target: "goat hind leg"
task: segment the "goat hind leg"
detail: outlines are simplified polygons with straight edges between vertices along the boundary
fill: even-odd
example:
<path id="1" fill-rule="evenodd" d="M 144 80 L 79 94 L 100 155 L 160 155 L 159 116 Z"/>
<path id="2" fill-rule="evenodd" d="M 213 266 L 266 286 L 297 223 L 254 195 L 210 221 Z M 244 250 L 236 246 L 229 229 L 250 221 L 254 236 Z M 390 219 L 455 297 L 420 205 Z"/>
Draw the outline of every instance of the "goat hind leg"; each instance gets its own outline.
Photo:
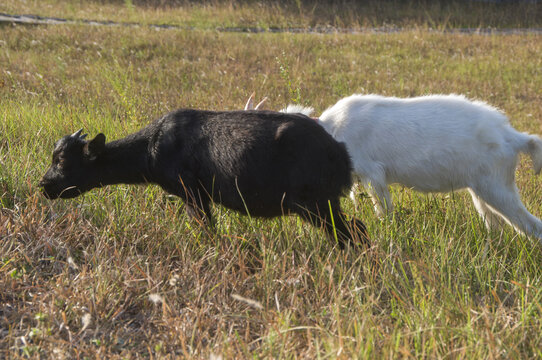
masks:
<path id="1" fill-rule="evenodd" d="M 501 228 L 505 220 L 497 213 L 483 200 L 471 189 L 468 189 L 469 193 L 470 193 L 475 207 L 477 211 L 482 218 L 484 222 L 487 229 L 491 231 L 491 230 L 495 230 Z"/>
<path id="2" fill-rule="evenodd" d="M 537 238 L 542 242 L 542 221 L 530 213 L 521 202 L 518 190 L 514 184 L 507 186 L 501 183 L 495 182 L 490 182 L 478 188 L 473 189 L 476 193 L 491 209 L 501 216 L 517 230 Z"/>
<path id="3" fill-rule="evenodd" d="M 324 227 L 328 237 L 333 238 L 336 233 L 339 248 L 344 249 L 348 243 L 354 245 L 354 239 L 357 238 L 365 245 L 368 241 L 368 237 L 365 225 L 360 221 L 356 219 L 351 220 L 348 226 L 340 207 L 339 201 L 322 202 L 314 206 L 306 207 L 299 206 L 297 212 L 301 217 L 310 222 L 317 227 Z"/>

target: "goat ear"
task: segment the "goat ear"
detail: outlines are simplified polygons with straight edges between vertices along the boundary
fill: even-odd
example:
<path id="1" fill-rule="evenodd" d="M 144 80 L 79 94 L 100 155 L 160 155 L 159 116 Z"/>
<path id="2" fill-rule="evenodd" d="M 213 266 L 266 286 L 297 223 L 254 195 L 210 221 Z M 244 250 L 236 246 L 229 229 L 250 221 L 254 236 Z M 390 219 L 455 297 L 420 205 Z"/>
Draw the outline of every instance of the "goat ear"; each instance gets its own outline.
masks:
<path id="1" fill-rule="evenodd" d="M 99 155 L 104 151 L 105 147 L 106 138 L 104 134 L 100 133 L 96 135 L 94 139 L 90 140 L 84 147 L 85 154 L 86 154 L 92 157 L 95 157 Z"/>

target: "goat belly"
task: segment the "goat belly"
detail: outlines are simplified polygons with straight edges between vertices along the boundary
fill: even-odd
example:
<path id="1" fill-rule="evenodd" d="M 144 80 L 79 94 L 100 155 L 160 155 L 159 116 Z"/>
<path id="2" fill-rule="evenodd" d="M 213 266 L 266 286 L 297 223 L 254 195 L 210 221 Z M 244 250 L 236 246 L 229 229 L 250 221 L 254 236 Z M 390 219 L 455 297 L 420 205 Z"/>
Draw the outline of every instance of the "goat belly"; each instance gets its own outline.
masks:
<path id="1" fill-rule="evenodd" d="M 252 193 L 252 194 L 245 192 L 245 195 L 239 197 L 230 202 L 225 203 L 224 201 L 219 202 L 223 205 L 238 212 L 252 216 L 269 218 L 284 215 L 288 213 L 288 209 L 282 209 L 280 196 L 270 200 L 269 196 L 256 193 Z"/>
<path id="2" fill-rule="evenodd" d="M 277 178 L 267 177 L 273 182 L 263 183 L 260 181 L 255 181 L 251 178 L 239 177 L 232 181 L 221 181 L 221 186 L 216 186 L 216 181 L 214 188 L 206 187 L 206 191 L 211 197 L 213 202 L 220 204 L 230 209 L 237 211 L 241 213 L 259 217 L 273 217 L 285 215 L 289 212 L 289 204 L 291 203 L 289 195 L 289 190 L 286 186 L 282 186 L 277 182 Z"/>

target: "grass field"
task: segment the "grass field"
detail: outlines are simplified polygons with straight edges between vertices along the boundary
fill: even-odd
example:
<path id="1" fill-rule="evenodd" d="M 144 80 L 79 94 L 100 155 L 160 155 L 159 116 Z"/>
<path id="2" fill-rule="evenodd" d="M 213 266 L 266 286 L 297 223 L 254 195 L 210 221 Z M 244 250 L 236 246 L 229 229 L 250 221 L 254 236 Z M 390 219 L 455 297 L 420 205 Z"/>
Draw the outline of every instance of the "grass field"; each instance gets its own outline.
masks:
<path id="1" fill-rule="evenodd" d="M 391 188 L 397 209 L 392 219 L 378 221 L 367 198 L 355 215 L 366 223 L 373 240 L 371 248 L 340 251 L 321 233 L 292 216 L 268 221 L 241 216 L 218 206 L 213 209 L 218 224 L 216 234 L 203 231 L 188 220 L 181 203 L 156 187 L 116 186 L 93 191 L 73 200 L 47 201 L 36 186 L 48 166 L 55 140 L 82 127 L 92 136 L 102 131 L 112 140 L 137 130 L 159 115 L 176 108 L 240 109 L 251 92 L 270 97 L 267 107 L 276 110 L 293 101 L 314 106 L 319 113 L 340 98 L 356 92 L 408 96 L 436 93 L 459 93 L 491 103 L 506 112 L 517 129 L 542 135 L 542 36 L 533 35 L 484 36 L 430 33 L 422 27 L 394 34 L 321 35 L 219 33 L 202 26 L 191 31 L 109 27 L 69 26 L 28 27 L 3 25 L 0 34 L 0 358 L 108 358 L 117 359 L 189 357 L 198 358 L 539 358 L 542 354 L 542 249 L 536 240 L 517 234 L 510 227 L 488 234 L 466 193 L 423 195 L 401 187 Z M 529 159 L 522 158 L 516 175 L 522 198 L 531 213 L 542 217 L 542 176 L 533 176 Z M 134 10 L 138 19 L 152 18 L 158 10 L 123 3 L 117 8 Z M 355 213 L 351 201 L 345 198 L 342 204 L 349 214 Z M 15 0 L 0 6 L 0 11 L 15 10 Z M 52 6 L 63 5 L 61 1 L 47 1 Z M 32 7 L 38 2 L 26 1 L 23 6 Z"/>
<path id="2" fill-rule="evenodd" d="M 109 0 L 77 1 L 55 0 L 4 0 L 0 6 L 0 12 L 15 14 L 36 14 L 42 16 L 62 17 L 75 20 L 88 19 L 101 21 L 134 22 L 145 24 L 167 24 L 210 29 L 218 27 L 263 28 L 289 28 L 324 27 L 356 29 L 370 27 L 401 28 L 431 28 L 438 29 L 461 28 L 517 28 L 542 27 L 542 6 L 534 2 L 524 1 L 518 4 L 512 2 L 500 4 L 465 0 L 366 0 L 362 1 L 342 0 L 277 0 L 265 1 L 243 0 L 239 1 L 225 0 L 205 0 L 201 1 L 179 0 Z"/>

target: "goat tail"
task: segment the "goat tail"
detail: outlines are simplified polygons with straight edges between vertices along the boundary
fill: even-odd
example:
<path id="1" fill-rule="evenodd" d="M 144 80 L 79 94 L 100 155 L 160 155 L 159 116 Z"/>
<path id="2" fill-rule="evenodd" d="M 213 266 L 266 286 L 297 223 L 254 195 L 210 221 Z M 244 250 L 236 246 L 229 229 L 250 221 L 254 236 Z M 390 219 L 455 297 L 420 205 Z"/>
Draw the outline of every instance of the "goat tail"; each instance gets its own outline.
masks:
<path id="1" fill-rule="evenodd" d="M 527 147 L 526 151 L 531 157 L 533 163 L 533 167 L 535 174 L 539 174 L 542 169 L 542 139 L 535 135 L 530 135 L 527 143 Z"/>

